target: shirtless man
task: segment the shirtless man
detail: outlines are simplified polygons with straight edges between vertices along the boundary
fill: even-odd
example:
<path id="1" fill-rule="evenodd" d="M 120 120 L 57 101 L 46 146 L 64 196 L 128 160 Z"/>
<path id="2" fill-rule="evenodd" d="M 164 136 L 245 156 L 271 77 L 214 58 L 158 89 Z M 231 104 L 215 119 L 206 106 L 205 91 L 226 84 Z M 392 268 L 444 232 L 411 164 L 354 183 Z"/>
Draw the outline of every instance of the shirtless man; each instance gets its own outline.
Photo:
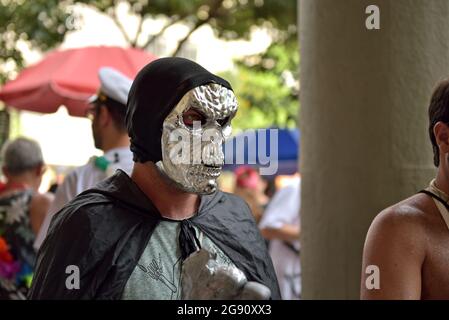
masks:
<path id="1" fill-rule="evenodd" d="M 382 211 L 374 220 L 368 232 L 364 248 L 361 287 L 361 299 L 449 299 L 449 192 L 449 79 L 438 84 L 432 96 L 428 111 L 429 117 L 429 133 L 433 148 L 434 156 L 434 163 L 437 168 L 436 176 L 424 193 L 419 193 Z M 370 265 L 378 266 L 379 285 L 377 289 L 366 285 L 367 279 L 372 273 L 365 272 Z"/>

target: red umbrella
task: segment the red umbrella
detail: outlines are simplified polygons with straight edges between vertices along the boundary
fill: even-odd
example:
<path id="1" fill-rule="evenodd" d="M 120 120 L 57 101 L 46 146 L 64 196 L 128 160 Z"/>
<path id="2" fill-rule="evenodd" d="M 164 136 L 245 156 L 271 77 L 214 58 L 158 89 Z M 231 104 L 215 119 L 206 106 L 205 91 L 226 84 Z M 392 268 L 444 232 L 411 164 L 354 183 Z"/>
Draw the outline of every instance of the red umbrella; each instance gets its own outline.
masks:
<path id="1" fill-rule="evenodd" d="M 88 107 L 86 100 L 97 91 L 100 85 L 97 72 L 100 67 L 109 66 L 114 68 L 133 79 L 139 70 L 148 63 L 158 58 L 153 55 L 138 49 L 102 46 L 88 47 L 51 52 L 40 62 L 23 70 L 16 79 L 6 83 L 0 91 L 0 99 L 10 106 L 21 109 L 43 113 L 54 113 L 62 104 L 66 107 L 70 115 L 77 116 L 83 116 Z"/>

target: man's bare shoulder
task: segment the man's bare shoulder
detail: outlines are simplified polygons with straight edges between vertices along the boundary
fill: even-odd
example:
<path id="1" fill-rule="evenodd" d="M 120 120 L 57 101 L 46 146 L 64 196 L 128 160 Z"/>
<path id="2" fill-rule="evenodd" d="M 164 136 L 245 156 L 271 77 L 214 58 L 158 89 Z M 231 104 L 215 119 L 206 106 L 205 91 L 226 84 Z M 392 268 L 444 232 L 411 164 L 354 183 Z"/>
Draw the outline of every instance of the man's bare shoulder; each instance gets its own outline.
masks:
<path id="1" fill-rule="evenodd" d="M 375 218 L 372 223 L 368 234 L 368 238 L 375 236 L 382 238 L 387 241 L 400 238 L 414 245 L 418 243 L 424 244 L 422 240 L 427 237 L 426 233 L 429 228 L 435 221 L 438 218 L 436 208 L 431 197 L 424 194 L 416 194 L 381 211 Z"/>
<path id="2" fill-rule="evenodd" d="M 424 194 L 416 194 L 393 205 L 381 211 L 375 219 L 380 223 L 388 222 L 389 223 L 397 223 L 409 225 L 410 227 L 415 226 L 423 226 L 434 216 L 436 208 L 431 197 Z"/>
<path id="3" fill-rule="evenodd" d="M 434 205 L 431 198 L 423 194 L 417 194 L 385 209 L 376 216 L 369 229 L 364 246 L 361 291 L 361 297 L 365 299 L 419 299 L 421 293 L 420 288 L 421 280 L 420 276 L 422 266 L 428 251 L 429 227 L 434 219 Z M 379 290 L 370 290 L 366 285 L 366 270 L 367 266 L 376 266 L 381 273 L 381 284 Z"/>

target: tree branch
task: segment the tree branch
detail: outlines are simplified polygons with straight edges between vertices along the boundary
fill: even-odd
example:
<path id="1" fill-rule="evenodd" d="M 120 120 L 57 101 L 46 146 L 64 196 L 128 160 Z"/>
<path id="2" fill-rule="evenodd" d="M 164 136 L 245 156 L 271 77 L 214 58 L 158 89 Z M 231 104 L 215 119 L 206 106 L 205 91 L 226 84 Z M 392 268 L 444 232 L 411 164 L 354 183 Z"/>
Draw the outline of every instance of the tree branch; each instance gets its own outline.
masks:
<path id="1" fill-rule="evenodd" d="M 132 47 L 137 47 L 139 37 L 142 30 L 143 23 L 145 18 L 144 16 L 141 16 L 140 19 L 137 31 L 134 39 L 131 44 Z"/>
<path id="2" fill-rule="evenodd" d="M 172 55 L 173 57 L 177 55 L 182 48 L 186 41 L 190 38 L 191 34 L 195 31 L 201 26 L 209 21 L 210 20 L 209 18 L 205 20 L 198 20 L 196 24 L 194 26 L 188 33 L 184 38 L 179 41 L 177 46 L 175 50 Z"/>
<path id="3" fill-rule="evenodd" d="M 116 8 L 115 6 L 109 15 L 114 22 L 117 26 L 124 37 L 126 42 L 131 46 L 133 46 L 133 44 L 131 40 L 125 30 L 123 25 L 121 23 L 117 16 L 116 12 Z"/>
<path id="4" fill-rule="evenodd" d="M 149 37 L 145 43 L 141 48 L 145 49 L 159 37 L 171 26 L 175 24 L 185 18 L 185 16 L 176 16 L 170 20 L 158 33 Z"/>
<path id="5" fill-rule="evenodd" d="M 219 8 L 220 8 L 224 0 L 213 0 L 211 5 L 210 6 L 210 10 L 207 19 L 203 20 L 197 20 L 196 24 L 194 26 L 188 33 L 184 38 L 179 41 L 177 46 L 175 50 L 172 55 L 172 56 L 176 56 L 182 48 L 182 47 L 192 34 L 196 30 L 203 25 L 207 23 L 213 18 L 217 16 L 219 12 Z"/>

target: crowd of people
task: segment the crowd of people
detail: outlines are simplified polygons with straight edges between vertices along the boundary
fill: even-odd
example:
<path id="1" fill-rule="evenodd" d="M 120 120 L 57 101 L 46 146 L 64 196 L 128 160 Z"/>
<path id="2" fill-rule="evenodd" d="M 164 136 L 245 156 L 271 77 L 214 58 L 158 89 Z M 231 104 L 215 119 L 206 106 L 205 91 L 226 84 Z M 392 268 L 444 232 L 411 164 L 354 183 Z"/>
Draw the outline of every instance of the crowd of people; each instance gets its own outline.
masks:
<path id="1" fill-rule="evenodd" d="M 268 180 L 258 174 L 258 170 L 249 166 L 241 166 L 236 171 L 235 193 L 245 200 L 252 212 L 255 220 L 269 248 L 269 252 L 273 263 L 283 299 L 293 300 L 300 299 L 301 287 L 301 271 L 299 255 L 300 244 L 299 246 L 300 226 L 299 216 L 300 208 L 300 179 L 299 175 L 292 176 L 285 185 L 278 187 L 274 194 L 270 194 L 269 184 L 275 182 L 272 180 Z"/>
<path id="2" fill-rule="evenodd" d="M 176 147 L 170 137 L 180 129 L 192 136 L 197 133 L 194 122 L 202 123 L 201 130 L 216 130 L 225 139 L 238 106 L 230 84 L 192 61 L 181 58 L 163 58 L 152 62 L 142 69 L 133 81 L 110 67 L 99 69 L 100 89 L 89 101 L 91 106 L 86 115 L 91 118 L 95 146 L 104 152 L 104 156 L 91 158 L 87 164 L 71 171 L 53 193 L 40 194 L 38 190 L 45 168 L 42 152 L 34 140 L 19 138 L 4 144 L 1 157 L 4 182 L 0 187 L 0 299 L 249 299 L 300 299 L 300 286 L 299 240 L 300 178 L 272 194 L 268 192 L 272 183 L 261 177 L 255 168 L 243 166 L 236 170 L 234 194 L 221 192 L 217 181 L 223 160 L 220 143 L 213 140 L 201 144 L 202 163 L 198 164 L 176 162 L 173 156 Z M 67 286 L 67 266 L 76 266 L 79 276 L 72 287 Z M 192 264 L 202 271 L 200 279 L 193 280 L 196 275 L 189 271 Z M 194 288 L 212 287 L 208 292 Z"/>

